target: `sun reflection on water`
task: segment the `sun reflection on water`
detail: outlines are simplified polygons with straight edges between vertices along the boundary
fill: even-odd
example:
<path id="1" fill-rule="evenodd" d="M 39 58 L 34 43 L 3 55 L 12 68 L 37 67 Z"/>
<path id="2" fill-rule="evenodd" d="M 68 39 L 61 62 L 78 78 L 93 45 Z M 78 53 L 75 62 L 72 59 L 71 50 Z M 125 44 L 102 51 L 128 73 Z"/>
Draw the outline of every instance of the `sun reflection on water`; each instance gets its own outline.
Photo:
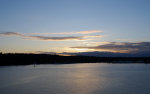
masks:
<path id="1" fill-rule="evenodd" d="M 68 77 L 74 78 L 74 80 L 66 79 L 69 80 L 65 82 L 70 82 L 67 84 L 72 84 L 73 88 L 72 89 L 72 93 L 75 94 L 91 94 L 95 91 L 99 89 L 100 88 L 96 86 L 101 86 L 100 83 L 104 81 L 105 81 L 105 79 L 101 77 L 101 78 L 96 77 L 98 76 L 96 72 L 88 68 L 92 65 L 88 64 L 79 64 L 81 65 L 75 64 L 77 65 L 73 65 L 77 68 L 73 70 L 75 71 L 72 71 L 67 74 Z"/>

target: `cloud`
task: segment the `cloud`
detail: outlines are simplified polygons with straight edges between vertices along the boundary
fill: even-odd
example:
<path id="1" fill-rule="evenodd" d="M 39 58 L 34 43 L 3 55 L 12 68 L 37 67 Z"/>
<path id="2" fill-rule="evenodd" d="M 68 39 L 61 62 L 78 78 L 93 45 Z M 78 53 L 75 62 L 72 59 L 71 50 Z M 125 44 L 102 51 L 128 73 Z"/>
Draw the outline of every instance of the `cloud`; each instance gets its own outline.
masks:
<path id="1" fill-rule="evenodd" d="M 91 36 L 84 36 L 84 38 L 92 38 L 103 37 L 102 35 L 95 35 Z"/>
<path id="2" fill-rule="evenodd" d="M 90 34 L 94 33 L 103 32 L 99 30 L 88 30 L 90 31 L 85 31 L 73 32 L 64 32 L 52 33 L 30 33 L 33 35 L 41 35 L 54 34 L 65 34 L 63 35 L 70 34 Z"/>
<path id="3" fill-rule="evenodd" d="M 77 37 L 73 36 L 67 37 L 53 37 L 39 36 L 28 36 L 27 38 L 31 39 L 44 40 L 50 41 L 57 40 L 55 41 L 59 40 L 57 41 L 68 40 L 86 40 L 82 38 L 84 37 Z"/>
<path id="4" fill-rule="evenodd" d="M 33 36 L 29 35 L 25 35 L 20 33 L 14 32 L 3 32 L 5 33 L 0 33 L 0 36 L 18 36 L 24 39 L 33 40 L 34 39 L 35 40 L 39 40 L 52 41 L 58 41 L 71 40 L 88 40 L 88 38 L 97 37 L 103 37 L 101 35 L 89 36 L 71 36 L 61 37 L 57 37 L 43 36 L 35 36 L 31 35 Z"/>
<path id="5" fill-rule="evenodd" d="M 103 37 L 100 35 L 96 35 L 94 36 L 76 36 L 62 37 L 54 37 L 40 36 L 28 36 L 28 38 L 42 40 L 47 40 L 51 41 L 52 40 L 57 40 L 55 41 L 60 40 L 58 41 L 65 40 L 89 40 L 86 38 L 92 38 Z"/>
<path id="6" fill-rule="evenodd" d="M 75 32 L 73 33 L 82 34 L 91 34 L 92 33 L 103 32 L 99 30 L 88 30 L 90 31 L 85 31 Z"/>
<path id="7" fill-rule="evenodd" d="M 16 32 L 2 32 L 4 33 L 0 33 L 0 36 L 25 36 L 23 34 Z"/>
<path id="8" fill-rule="evenodd" d="M 124 42 L 109 42 L 109 43 L 101 45 L 95 46 L 87 46 L 89 47 L 85 46 L 71 47 L 72 48 L 76 48 L 81 49 L 86 48 L 87 49 L 102 50 L 113 52 L 129 52 L 127 53 L 132 52 L 137 52 L 150 51 L 150 42 L 140 42 L 136 43 Z"/>

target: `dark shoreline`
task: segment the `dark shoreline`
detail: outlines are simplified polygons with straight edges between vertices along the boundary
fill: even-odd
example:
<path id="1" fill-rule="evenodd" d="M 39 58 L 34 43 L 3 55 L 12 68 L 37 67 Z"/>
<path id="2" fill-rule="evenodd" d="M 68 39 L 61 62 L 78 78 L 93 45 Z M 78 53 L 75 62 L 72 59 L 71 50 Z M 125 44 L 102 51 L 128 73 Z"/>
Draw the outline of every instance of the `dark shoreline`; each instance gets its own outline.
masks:
<path id="1" fill-rule="evenodd" d="M 114 63 L 112 64 L 118 63 L 122 64 L 122 63 L 124 64 L 135 63 L 150 64 L 150 57 L 100 57 L 84 56 L 64 56 L 56 55 L 40 54 L 21 54 L 17 53 L 13 54 L 8 53 L 10 54 L 0 54 L 0 66 L 11 65 L 23 65 L 40 64 L 66 64 L 83 63 Z"/>

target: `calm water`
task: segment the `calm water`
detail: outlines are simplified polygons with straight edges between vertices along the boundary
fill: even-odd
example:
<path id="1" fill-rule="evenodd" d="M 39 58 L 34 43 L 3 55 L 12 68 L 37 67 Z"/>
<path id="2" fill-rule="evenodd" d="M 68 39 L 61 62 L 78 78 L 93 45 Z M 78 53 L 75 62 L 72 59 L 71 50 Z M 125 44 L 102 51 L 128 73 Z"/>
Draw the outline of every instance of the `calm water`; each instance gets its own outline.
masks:
<path id="1" fill-rule="evenodd" d="M 8 66 L 0 67 L 0 94 L 150 94 L 150 65 L 148 64 L 100 64 L 98 63 L 92 64 L 88 63 L 90 64 L 69 64 L 47 65 L 37 65 L 35 68 L 33 65 L 23 66 Z"/>

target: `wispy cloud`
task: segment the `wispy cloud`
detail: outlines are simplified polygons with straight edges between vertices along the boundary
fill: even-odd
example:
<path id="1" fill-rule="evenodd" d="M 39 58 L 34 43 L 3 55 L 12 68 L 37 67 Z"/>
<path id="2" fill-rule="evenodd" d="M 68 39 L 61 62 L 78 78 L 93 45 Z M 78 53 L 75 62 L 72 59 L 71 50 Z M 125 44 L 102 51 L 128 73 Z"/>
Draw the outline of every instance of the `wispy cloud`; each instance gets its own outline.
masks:
<path id="1" fill-rule="evenodd" d="M 18 36 L 24 39 L 33 40 L 34 39 L 35 40 L 39 40 L 52 41 L 57 41 L 70 40 L 88 40 L 88 38 L 95 37 L 103 37 L 101 35 L 89 36 L 72 36 L 60 37 L 56 37 L 44 36 L 40 36 L 26 35 L 20 33 L 14 32 L 3 32 L 5 33 L 0 33 L 0 36 Z"/>
<path id="2" fill-rule="evenodd" d="M 57 41 L 68 40 L 86 40 L 82 38 L 84 37 L 81 36 L 81 37 L 72 36 L 68 37 L 54 37 L 40 36 L 29 36 L 26 38 L 31 39 L 44 40 L 51 41 L 55 40 L 53 41 L 57 40 L 55 41 L 59 40 Z"/>
<path id="3" fill-rule="evenodd" d="M 84 36 L 84 38 L 92 38 L 103 37 L 102 35 L 95 35 L 91 36 Z"/>
<path id="4" fill-rule="evenodd" d="M 138 52 L 143 51 L 141 52 L 146 51 L 150 51 L 150 42 L 140 42 L 136 43 L 124 42 L 109 42 L 109 43 L 101 45 L 95 46 L 85 46 L 71 47 L 72 48 L 84 49 L 83 48 L 89 49 L 102 50 L 111 51 L 114 52 L 112 51 L 117 52 Z"/>
<path id="5" fill-rule="evenodd" d="M 97 30 L 90 30 L 88 31 L 84 31 L 74 32 L 74 34 L 89 34 L 94 33 L 101 32 L 103 31 Z"/>
<path id="6" fill-rule="evenodd" d="M 69 34 L 67 35 L 72 34 L 90 34 L 94 33 L 103 32 L 99 30 L 87 30 L 89 31 L 85 31 L 73 32 L 63 32 L 51 33 L 30 33 L 33 35 L 42 35 L 55 34 L 65 34 L 63 35 Z"/>
<path id="7" fill-rule="evenodd" d="M 23 34 L 16 32 L 2 32 L 4 33 L 0 33 L 0 36 L 25 36 Z"/>

